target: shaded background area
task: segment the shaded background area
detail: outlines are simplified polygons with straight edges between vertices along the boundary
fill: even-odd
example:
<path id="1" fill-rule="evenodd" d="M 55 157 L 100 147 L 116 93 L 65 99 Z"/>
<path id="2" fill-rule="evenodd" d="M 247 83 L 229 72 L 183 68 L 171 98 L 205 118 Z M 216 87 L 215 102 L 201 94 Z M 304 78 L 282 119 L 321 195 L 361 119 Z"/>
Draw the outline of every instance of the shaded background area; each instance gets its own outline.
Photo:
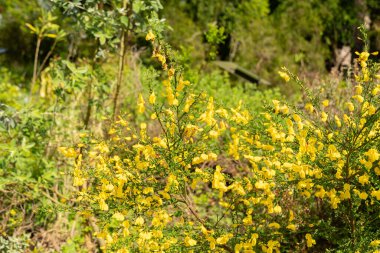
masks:
<path id="1" fill-rule="evenodd" d="M 273 0 L 231 1 L 214 0 L 206 1 L 195 0 L 183 1 L 173 1 L 168 0 L 161 2 L 165 7 L 160 15 L 165 19 L 172 29 L 166 33 L 169 43 L 184 54 L 192 57 L 187 60 L 192 67 L 203 66 L 213 60 L 224 60 L 233 61 L 274 83 L 280 80 L 271 73 L 286 65 L 290 70 L 310 76 L 320 73 L 326 73 L 341 67 L 343 57 L 361 50 L 363 46 L 362 42 L 357 40 L 359 26 L 364 23 L 368 29 L 372 49 L 380 48 L 380 3 L 375 0 L 344 0 L 280 1 Z M 3 64 L 9 64 L 25 76 L 30 77 L 35 41 L 33 36 L 23 24 L 27 22 L 31 23 L 40 15 L 42 10 L 51 8 L 52 4 L 45 0 L 24 2 L 19 0 L 10 1 L 2 0 L 1 6 L 0 37 L 0 48 L 7 50 L 0 55 Z M 69 34 L 56 50 L 54 54 L 73 59 L 91 56 L 96 53 L 96 41 L 91 40 L 84 32 L 73 27 L 74 22 L 56 10 L 57 14 L 61 15 L 60 23 Z M 47 54 L 53 41 L 46 40 L 41 47 L 41 57 Z M 137 47 L 144 47 L 144 43 L 137 43 Z"/>

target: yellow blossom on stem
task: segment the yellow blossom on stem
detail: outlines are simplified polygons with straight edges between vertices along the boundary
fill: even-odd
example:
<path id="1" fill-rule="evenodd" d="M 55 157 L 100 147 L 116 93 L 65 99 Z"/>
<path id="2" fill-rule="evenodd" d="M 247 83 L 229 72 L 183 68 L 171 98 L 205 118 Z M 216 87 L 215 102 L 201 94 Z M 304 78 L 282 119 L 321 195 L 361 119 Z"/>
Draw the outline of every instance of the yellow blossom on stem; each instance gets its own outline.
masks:
<path id="1" fill-rule="evenodd" d="M 380 155 L 376 149 L 372 148 L 370 149 L 365 153 L 364 153 L 368 158 L 369 162 L 373 163 L 374 162 L 380 158 Z"/>
<path id="2" fill-rule="evenodd" d="M 190 247 L 195 246 L 197 243 L 197 241 L 193 239 L 188 236 L 186 236 L 184 240 L 185 246 Z"/>
<path id="3" fill-rule="evenodd" d="M 118 221 L 124 221 L 124 215 L 119 212 L 117 212 L 113 214 L 112 218 L 113 218 Z"/>
<path id="4" fill-rule="evenodd" d="M 219 166 L 217 166 L 216 169 L 212 183 L 212 188 L 217 189 L 218 189 L 223 192 L 226 192 L 227 190 L 225 179 L 223 173 L 221 172 L 222 168 Z"/>
<path id="5" fill-rule="evenodd" d="M 152 31 L 153 30 L 149 30 L 149 32 L 147 34 L 145 39 L 148 41 L 154 41 L 155 40 L 155 36 Z"/>
<path id="6" fill-rule="evenodd" d="M 361 95 L 356 95 L 352 97 L 352 98 L 356 100 L 360 103 L 363 103 L 364 99 Z"/>
<path id="7" fill-rule="evenodd" d="M 278 71 L 278 75 L 279 74 L 281 78 L 285 80 L 285 82 L 289 82 L 290 81 L 290 77 L 286 72 L 282 71 Z"/>
<path id="8" fill-rule="evenodd" d="M 335 122 L 338 128 L 339 127 L 340 128 L 342 124 L 341 125 L 341 121 L 338 116 L 334 115 L 336 116 L 334 116 Z"/>
<path id="9" fill-rule="evenodd" d="M 145 112 L 145 102 L 143 97 L 142 94 L 139 94 L 137 108 L 138 106 L 138 112 L 142 114 L 143 113 Z"/>
<path id="10" fill-rule="evenodd" d="M 368 174 L 365 174 L 359 177 L 359 183 L 363 185 L 368 184 L 369 182 L 369 178 Z"/>
<path id="11" fill-rule="evenodd" d="M 311 234 L 307 233 L 305 236 L 307 243 L 307 247 L 311 247 L 316 244 L 316 241 L 312 238 Z"/>
<path id="12" fill-rule="evenodd" d="M 154 92 L 154 90 L 149 97 L 149 103 L 153 105 L 155 104 L 156 100 L 156 96 Z"/>
<path id="13" fill-rule="evenodd" d="M 275 252 L 276 253 L 280 253 L 279 247 L 280 249 L 280 243 L 278 241 L 274 240 L 269 240 L 267 244 L 268 245 L 262 245 L 262 251 L 266 253 L 271 253 Z"/>
<path id="14" fill-rule="evenodd" d="M 328 114 L 324 112 L 321 113 L 321 118 L 322 122 L 326 122 L 328 118 Z"/>
<path id="15" fill-rule="evenodd" d="M 313 105 L 311 103 L 307 103 L 305 106 L 305 111 L 306 109 L 309 113 L 313 113 L 314 109 Z"/>
<path id="16" fill-rule="evenodd" d="M 379 201 L 380 201 L 380 190 L 376 190 L 375 192 L 375 190 L 371 192 L 371 196 L 374 197 Z"/>
<path id="17" fill-rule="evenodd" d="M 297 228 L 295 224 L 289 224 L 286 228 L 290 230 L 295 231 L 297 230 Z"/>
<path id="18" fill-rule="evenodd" d="M 135 225 L 140 226 L 142 226 L 145 222 L 144 218 L 140 216 L 135 220 Z"/>
<path id="19" fill-rule="evenodd" d="M 368 108 L 368 115 L 370 115 L 370 116 L 376 113 L 376 109 L 375 106 L 371 105 L 369 105 Z"/>
<path id="20" fill-rule="evenodd" d="M 109 208 L 104 199 L 100 199 L 99 202 L 99 206 L 100 210 L 107 211 L 108 211 Z"/>
<path id="21" fill-rule="evenodd" d="M 278 229 L 282 226 L 280 224 L 276 222 L 273 222 L 268 225 L 270 228 Z"/>
<path id="22" fill-rule="evenodd" d="M 177 84 L 176 91 L 178 91 L 179 92 L 183 90 L 185 86 L 189 86 L 190 84 L 190 82 L 188 81 L 184 81 L 182 78 L 181 76 L 178 82 L 178 86 Z"/>
<path id="23" fill-rule="evenodd" d="M 175 73 L 175 70 L 172 66 L 168 71 L 168 76 L 170 80 L 174 75 Z"/>
<path id="24" fill-rule="evenodd" d="M 217 238 L 216 241 L 217 244 L 222 245 L 226 244 L 233 236 L 234 235 L 230 233 L 228 234 L 227 234 Z"/>
<path id="25" fill-rule="evenodd" d="M 354 107 L 353 103 L 349 102 L 347 102 L 346 105 L 350 112 L 354 111 L 355 107 Z"/>

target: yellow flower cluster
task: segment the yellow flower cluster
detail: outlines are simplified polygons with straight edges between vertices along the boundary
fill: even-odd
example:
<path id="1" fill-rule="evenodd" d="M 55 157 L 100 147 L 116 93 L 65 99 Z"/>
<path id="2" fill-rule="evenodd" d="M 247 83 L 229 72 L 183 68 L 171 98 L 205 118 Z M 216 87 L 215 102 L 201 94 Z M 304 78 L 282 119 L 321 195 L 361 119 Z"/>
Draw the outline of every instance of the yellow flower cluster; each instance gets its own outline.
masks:
<path id="1" fill-rule="evenodd" d="M 367 87 L 372 79 L 369 68 L 366 64 L 369 55 L 361 53 L 359 59 L 362 69 L 354 96 L 339 113 L 335 110 L 328 111 L 335 103 L 331 100 L 323 100 L 322 106 L 311 102 L 306 103 L 304 111 L 300 111 L 274 99 L 272 110 L 255 117 L 244 108 L 242 103 L 233 109 L 219 108 L 214 103 L 214 99 L 203 94 L 194 94 L 190 84 L 160 50 L 154 35 L 150 31 L 146 37 L 155 47 L 154 57 L 160 62 L 167 75 L 163 82 L 162 93 L 152 91 L 146 104 L 142 93 L 138 96 L 137 107 L 139 113 L 151 112 L 154 117 L 134 129 L 122 118 L 115 122 L 110 133 L 111 137 L 108 141 L 95 140 L 80 154 L 72 149 L 61 148 L 61 152 L 68 157 L 77 157 L 73 173 L 75 186 L 87 186 L 78 188 L 78 201 L 88 208 L 87 212 L 96 217 L 101 230 L 96 235 L 103 241 L 102 248 L 105 252 L 260 252 L 280 252 L 285 234 L 302 233 L 304 238 L 297 242 L 311 248 L 318 243 L 320 227 L 315 221 L 326 217 L 321 208 L 330 212 L 351 212 L 351 208 L 379 208 L 380 195 L 379 184 L 380 168 L 378 140 L 380 133 L 378 86 Z M 355 228 L 356 216 L 347 215 L 349 221 L 345 224 L 350 232 Z M 279 73 L 287 82 L 290 78 L 286 72 Z M 160 131 L 149 132 L 152 127 Z"/>

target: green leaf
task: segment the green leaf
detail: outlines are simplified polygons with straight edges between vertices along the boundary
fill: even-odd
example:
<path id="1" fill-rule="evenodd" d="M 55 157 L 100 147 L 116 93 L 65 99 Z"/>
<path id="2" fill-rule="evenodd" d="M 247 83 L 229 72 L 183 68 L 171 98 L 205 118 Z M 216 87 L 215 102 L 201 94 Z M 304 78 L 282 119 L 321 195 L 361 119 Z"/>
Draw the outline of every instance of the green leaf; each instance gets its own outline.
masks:
<path id="1" fill-rule="evenodd" d="M 84 74 L 88 72 L 88 67 L 86 66 L 82 67 L 81 67 L 77 69 L 76 74 Z"/>
<path id="2" fill-rule="evenodd" d="M 125 27 L 127 28 L 129 24 L 129 20 L 128 17 L 124 16 L 121 16 L 120 21 L 124 26 Z"/>
<path id="3" fill-rule="evenodd" d="M 46 34 L 43 36 L 51 38 L 56 38 L 57 36 L 57 34 Z"/>
<path id="4" fill-rule="evenodd" d="M 146 6 L 144 2 L 142 1 L 136 0 L 138 1 L 134 2 L 133 7 L 133 12 L 137 13 L 141 13 L 140 12 L 145 10 L 146 8 Z"/>
<path id="5" fill-rule="evenodd" d="M 75 64 L 72 63 L 68 61 L 64 61 L 64 62 L 66 65 L 70 70 L 71 71 L 74 73 L 77 71 Z"/>
<path id="6" fill-rule="evenodd" d="M 101 45 L 104 45 L 106 42 L 106 35 L 101 33 L 97 33 L 93 35 L 96 35 L 94 36 L 98 38 Z"/>
<path id="7" fill-rule="evenodd" d="M 154 0 L 150 2 L 151 6 L 152 6 L 153 10 L 157 12 L 158 11 L 161 9 L 163 9 L 163 7 L 159 0 Z"/>
<path id="8" fill-rule="evenodd" d="M 25 24 L 32 32 L 37 33 L 37 28 L 32 25 L 28 23 Z"/>

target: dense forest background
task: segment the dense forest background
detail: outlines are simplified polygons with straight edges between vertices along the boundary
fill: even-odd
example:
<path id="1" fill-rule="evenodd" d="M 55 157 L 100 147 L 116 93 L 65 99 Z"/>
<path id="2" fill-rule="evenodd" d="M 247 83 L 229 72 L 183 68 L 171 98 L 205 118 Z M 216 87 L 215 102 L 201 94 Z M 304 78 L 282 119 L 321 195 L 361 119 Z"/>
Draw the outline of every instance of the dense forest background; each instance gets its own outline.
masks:
<path id="1" fill-rule="evenodd" d="M 380 5 L 376 0 L 336 1 L 230 1 L 226 3 L 222 1 L 193 1 L 163 1 L 162 5 L 166 7 L 159 11 L 160 18 L 164 19 L 168 28 L 163 31 L 168 42 L 186 58 L 187 63 L 194 67 L 210 66 L 206 64 L 214 60 L 224 60 L 233 61 L 246 68 L 273 82 L 280 80 L 271 73 L 282 66 L 310 75 L 324 74 L 342 66 L 342 49 L 349 46 L 349 58 L 356 51 L 360 51 L 363 45 L 357 38 L 359 34 L 358 27 L 365 23 L 372 48 L 379 48 L 379 17 Z M 1 37 L 0 46 L 7 51 L 1 55 L 3 62 L 12 66 L 26 77 L 30 77 L 33 71 L 26 71 L 32 69 L 36 39 L 23 24 L 31 23 L 55 5 L 48 1 L 32 1 L 26 5 L 23 1 L 2 1 L 1 10 Z M 54 12 L 59 20 L 59 26 L 69 34 L 58 45 L 54 55 L 73 60 L 85 57 L 94 58 L 99 54 L 98 41 L 100 34 L 96 34 L 88 27 L 78 27 L 77 20 L 66 15 L 64 9 L 55 8 Z M 132 39 L 131 44 L 135 44 L 136 50 L 142 52 L 146 44 L 138 39 L 141 35 L 136 34 Z M 41 46 L 41 57 L 46 56 L 54 41 L 47 39 Z M 105 24 L 98 24 L 103 26 L 103 36 L 118 36 L 107 29 L 113 29 Z"/>
<path id="2" fill-rule="evenodd" d="M 207 252 L 217 245 L 216 252 L 336 252 L 378 252 L 379 240 L 379 170 L 369 171 L 377 166 L 378 154 L 368 150 L 379 146 L 376 138 L 367 141 L 357 151 L 339 140 L 350 135 L 355 144 L 365 130 L 359 131 L 347 123 L 347 131 L 335 139 L 327 131 L 319 151 L 325 157 L 293 161 L 294 157 L 280 158 L 286 144 L 275 144 L 281 137 L 273 137 L 291 126 L 285 116 L 275 119 L 267 115 L 288 114 L 288 107 L 300 116 L 304 107 L 322 110 L 322 125 L 314 124 L 338 136 L 337 127 L 345 117 L 337 112 L 346 107 L 351 95 L 366 109 L 349 115 L 362 124 L 365 112 L 372 104 L 379 115 L 376 77 L 378 73 L 377 56 L 367 64 L 368 54 L 380 49 L 380 1 L 376 0 L 160 0 L 29 0 L 0 0 L 0 252 L 154 252 L 192 252 Z M 115 178 L 110 174 L 96 171 L 92 154 L 98 152 L 104 155 L 105 166 L 116 166 L 120 155 L 125 171 L 140 154 L 150 161 L 145 149 L 135 151 L 137 143 L 148 146 L 144 131 L 147 127 L 156 156 L 154 160 L 157 178 L 151 192 L 163 191 L 175 196 L 182 196 L 177 190 L 159 186 L 160 179 L 184 185 L 186 199 L 165 200 L 163 205 L 170 214 L 168 224 L 184 221 L 202 226 L 203 235 L 189 227 L 162 230 L 164 234 L 181 242 L 176 249 L 143 245 L 140 229 L 131 228 L 126 239 L 121 236 L 118 222 L 131 219 L 130 226 L 141 227 L 150 216 L 149 209 L 127 212 L 122 207 L 135 208 L 127 202 L 111 201 Z M 263 178 L 279 182 L 285 178 L 273 179 L 266 167 L 275 166 L 277 175 L 282 175 L 275 161 L 328 169 L 329 179 L 322 183 L 316 172 L 309 175 L 317 181 L 305 182 L 305 189 L 294 202 L 284 203 L 273 199 L 282 198 L 286 202 L 285 189 L 299 186 L 304 176 L 273 190 L 273 194 L 245 169 L 255 163 L 265 172 Z M 292 214 L 308 217 L 294 225 L 300 230 L 292 234 L 271 231 L 283 221 L 274 224 L 273 207 L 266 202 L 261 207 L 232 207 L 222 203 L 234 203 L 242 184 L 247 195 L 250 181 L 276 206 L 274 213 Z M 339 169 L 350 167 L 348 160 L 355 158 L 355 168 L 362 167 L 367 156 L 368 172 L 348 173 L 341 182 L 333 164 L 323 164 L 326 157 L 337 162 Z M 232 62 L 252 75 L 257 82 L 251 82 L 220 67 L 221 63 Z M 200 167 L 211 179 L 199 190 L 187 190 L 187 184 L 198 176 Z M 206 121 L 214 117 L 214 104 L 221 110 L 215 112 L 221 118 L 228 112 L 237 116 L 226 119 L 227 132 L 222 134 L 223 123 Z M 189 155 L 186 175 L 179 174 L 175 158 Z M 377 133 L 379 117 L 365 118 L 375 132 L 367 132 L 371 139 Z M 141 184 L 134 182 L 134 187 L 148 193 L 143 183 L 150 184 L 151 174 L 143 175 Z M 259 139 L 279 148 L 277 156 L 271 148 L 253 147 Z M 342 207 L 327 208 L 335 199 L 335 190 L 341 194 Z M 324 186 L 330 200 L 323 202 L 324 192 L 311 199 L 305 191 L 320 193 Z M 323 111 L 330 104 L 330 105 L 333 125 L 323 126 L 328 115 Z M 347 196 L 346 185 L 358 194 L 354 202 Z M 288 117 L 298 125 L 300 136 L 304 134 L 298 116 Z M 215 213 L 215 240 L 208 225 Z M 197 206 L 206 223 L 195 215 L 191 205 Z M 301 146 L 302 142 L 296 130 L 296 140 L 290 148 Z M 252 212 L 257 214 L 257 223 L 245 220 Z M 161 144 L 152 137 L 164 135 L 167 144 Z M 269 162 L 254 160 L 253 156 L 274 159 Z M 360 98 L 363 87 L 365 87 L 367 105 Z M 228 190 L 215 183 L 217 177 L 228 178 L 220 180 Z M 239 221 L 252 229 L 233 227 Z M 339 167 L 343 156 L 348 157 L 346 165 Z M 258 223 L 268 219 L 268 230 Z M 167 155 L 168 166 L 158 159 Z M 212 135 L 202 140 L 201 131 Z M 99 202 L 100 207 L 94 207 L 91 198 Z M 188 101 L 199 102 L 199 106 L 188 105 Z M 331 145 L 341 151 L 336 156 Z M 373 181 L 362 179 L 371 174 Z M 307 127 L 314 117 L 304 121 Z M 269 125 L 277 127 L 275 135 Z M 218 169 L 219 164 L 224 167 L 223 174 Z M 144 202 L 137 196 L 134 203 Z M 117 128 L 128 125 L 128 131 Z M 114 144 L 122 138 L 126 143 Z M 170 121 L 176 115 L 176 125 Z M 167 121 L 159 119 L 160 112 Z M 257 237 L 264 239 L 256 245 Z M 194 109 L 194 116 L 186 116 Z M 174 125 L 179 129 L 177 138 Z M 213 152 L 204 158 L 205 152 Z"/>

